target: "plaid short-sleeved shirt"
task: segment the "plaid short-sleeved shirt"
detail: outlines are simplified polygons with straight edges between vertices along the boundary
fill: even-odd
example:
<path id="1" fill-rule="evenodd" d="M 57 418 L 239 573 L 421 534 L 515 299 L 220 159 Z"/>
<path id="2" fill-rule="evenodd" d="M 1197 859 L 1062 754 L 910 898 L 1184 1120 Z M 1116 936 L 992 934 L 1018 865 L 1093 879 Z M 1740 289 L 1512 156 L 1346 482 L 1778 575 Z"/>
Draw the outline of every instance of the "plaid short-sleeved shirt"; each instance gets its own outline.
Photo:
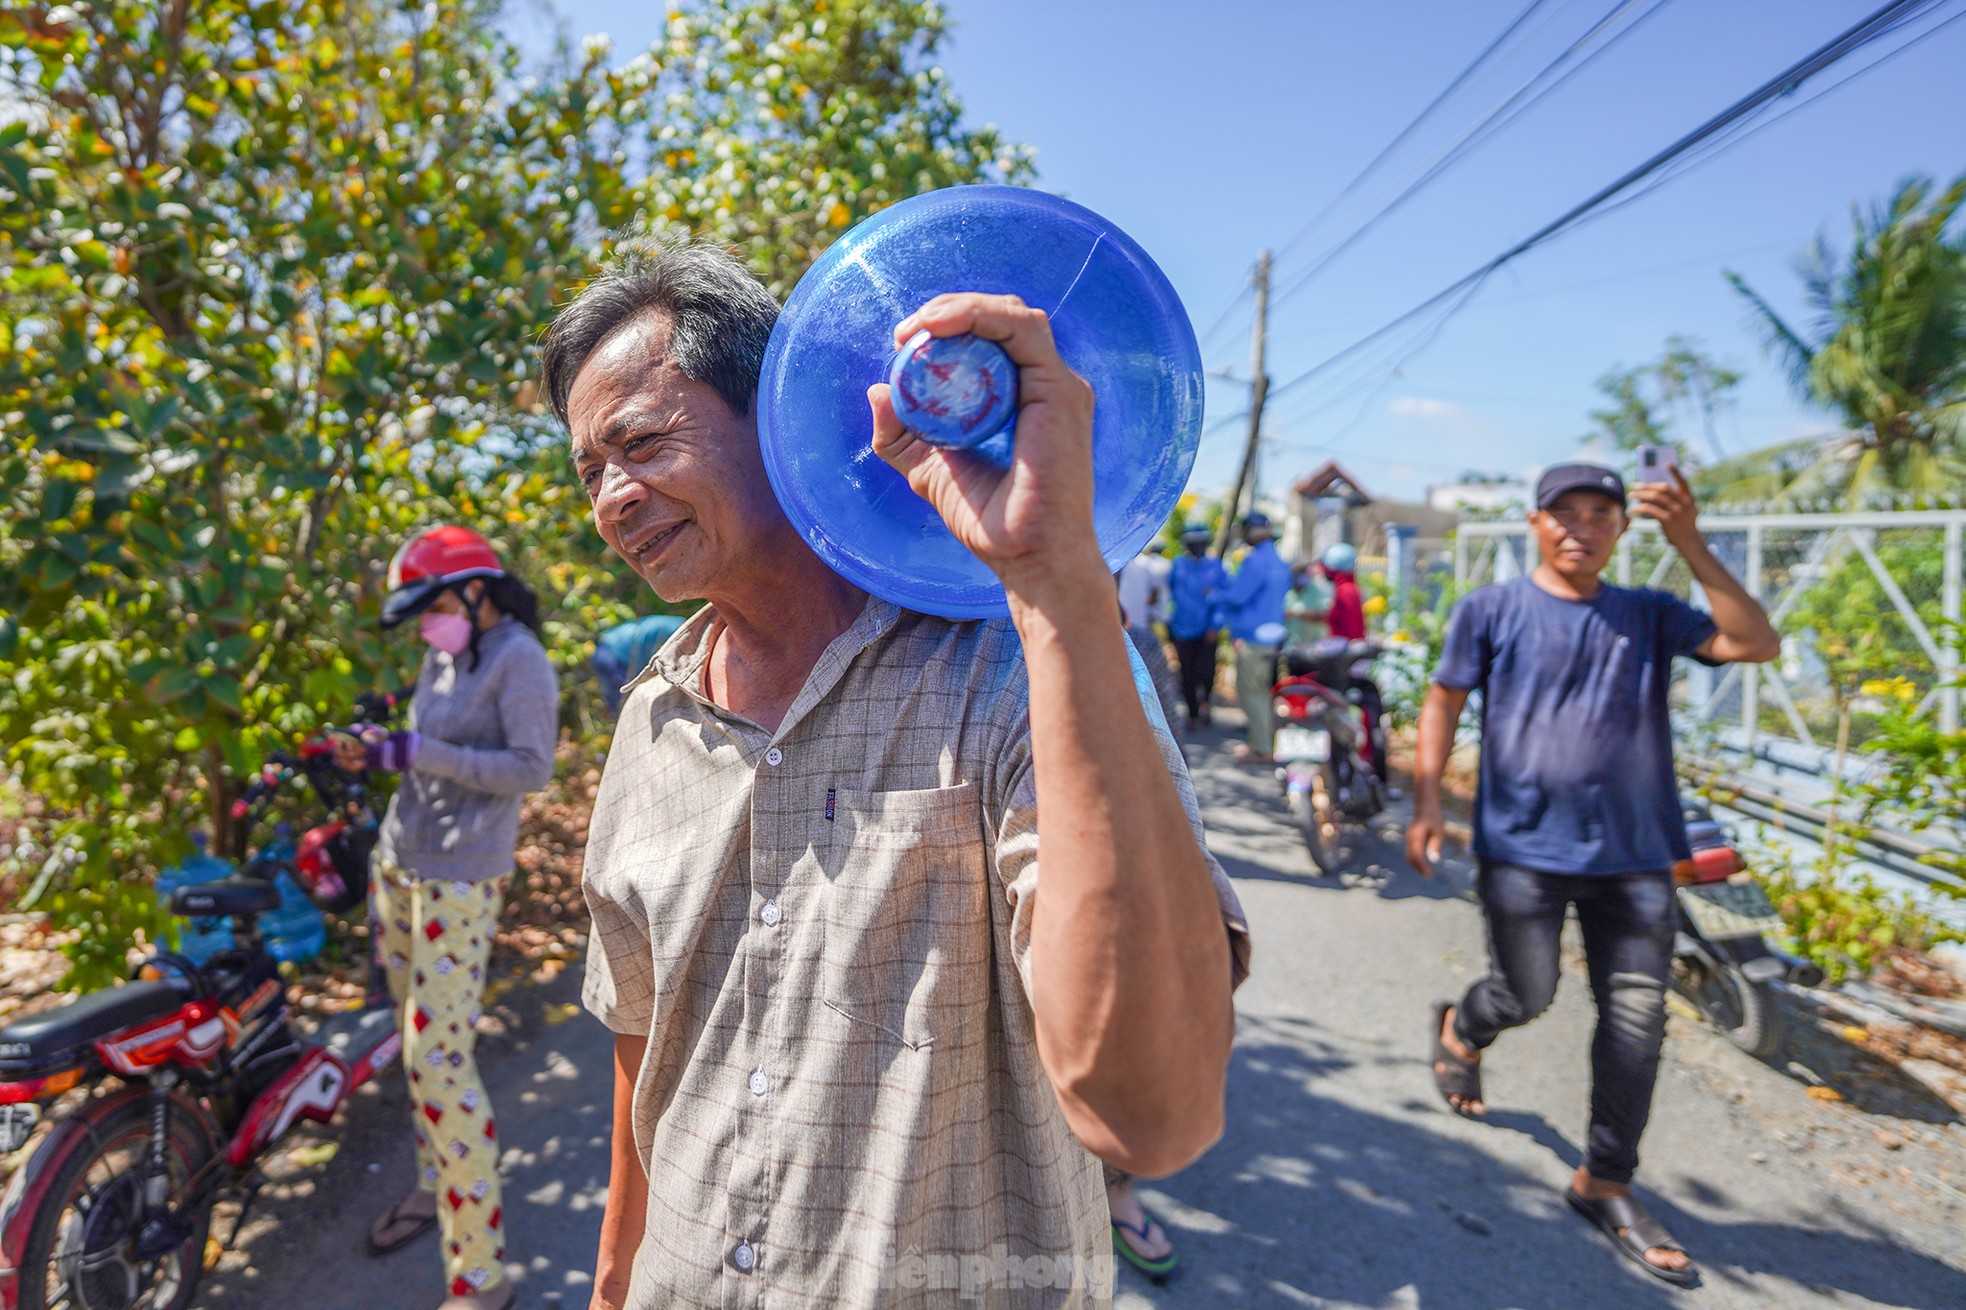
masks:
<path id="1" fill-rule="evenodd" d="M 634 1092 L 633 1131 L 649 1180 L 647 1222 L 628 1301 L 632 1307 L 856 1307 L 957 1303 L 1045 1307 L 1102 1304 L 1112 1297 L 1112 1255 L 1100 1164 L 1072 1135 L 1038 1059 L 1027 962 L 1039 852 L 1024 657 L 1009 621 L 950 622 L 874 601 L 824 653 L 775 735 L 706 701 L 699 686 L 717 620 L 707 608 L 676 634 L 627 698 L 592 817 L 584 885 L 593 920 L 584 1001 L 612 1030 L 650 1038 Z M 1245 923 L 1225 875 L 1209 860 L 1239 979 L 1249 957 Z M 1199 838 L 1199 814 L 1179 751 L 1158 723 L 1154 728 Z"/>

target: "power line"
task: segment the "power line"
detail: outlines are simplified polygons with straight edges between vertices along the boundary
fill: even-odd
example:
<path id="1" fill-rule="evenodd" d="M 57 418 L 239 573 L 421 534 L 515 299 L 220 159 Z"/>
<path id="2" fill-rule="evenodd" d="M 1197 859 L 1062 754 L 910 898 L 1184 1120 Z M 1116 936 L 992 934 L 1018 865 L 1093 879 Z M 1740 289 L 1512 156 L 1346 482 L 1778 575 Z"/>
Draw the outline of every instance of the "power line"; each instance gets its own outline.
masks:
<path id="1" fill-rule="evenodd" d="M 1966 18 L 1966 10 L 1917 33 L 1860 68 L 1841 77 L 1805 99 L 1791 103 L 1759 121 L 1739 120 L 1722 135 L 1716 136 L 1655 177 L 1643 189 L 1604 206 L 1578 221 L 1571 229 L 1599 219 L 1641 199 L 1680 176 L 1734 148 L 1762 130 L 1814 104 Z M 1358 380 L 1330 400 L 1289 416 L 1297 421 L 1341 403 L 1368 385 L 1375 396 L 1409 360 L 1432 343 L 1447 320 L 1466 306 L 1485 281 L 1485 276 L 1449 307 L 1439 312 L 1422 339 L 1408 349 L 1395 345 L 1383 357 L 1390 362 L 1383 378 L 1374 384 L 1380 366 L 1365 365 Z M 1852 53 L 1873 41 L 1910 26 L 1920 15 L 1920 5 L 1915 5 L 1878 26 L 1845 53 Z M 1362 421 L 1369 409 L 1369 402 L 1340 431 L 1349 431 Z"/>
<path id="2" fill-rule="evenodd" d="M 1246 280 L 1240 290 L 1235 294 L 1210 323 L 1208 327 L 1197 336 L 1198 343 L 1205 345 L 1227 323 L 1234 312 L 1251 293 L 1251 283 Z"/>
<path id="3" fill-rule="evenodd" d="M 1238 420 L 1247 417 L 1249 411 L 1246 406 L 1229 414 L 1220 417 L 1207 425 L 1199 435 L 1198 439 L 1202 439 Z"/>
<path id="4" fill-rule="evenodd" d="M 1707 142 L 1649 182 L 1641 190 L 1607 205 L 1591 216 L 1592 221 L 1644 199 L 1653 192 L 1738 147 L 1767 129 L 1806 109 L 1890 62 L 1913 47 L 1966 19 L 1966 9 L 1951 17 L 1932 24 L 1866 64 L 1849 72 L 1806 97 L 1787 104 L 1759 119 L 1735 124 L 1723 135 Z M 1910 26 L 1922 15 L 1908 14 L 1878 31 L 1878 38 Z"/>
<path id="5" fill-rule="evenodd" d="M 1717 261 L 1793 247 L 1789 239 L 1747 247 L 1735 248 L 1698 257 L 1559 285 L 1489 297 L 1482 302 L 1484 306 L 1504 305 L 1551 298 L 1620 283 L 1707 267 Z M 1322 324 L 1314 329 L 1272 329 L 1269 334 L 1273 339 L 1336 332 L 1375 323 L 1373 319 L 1356 319 Z"/>
<path id="6" fill-rule="evenodd" d="M 1653 0 L 1651 6 L 1548 84 L 1539 86 L 1617 20 L 1636 0 L 1620 0 L 1592 27 L 1423 166 L 1424 171 L 1338 243 L 1329 248 L 1274 296 L 1278 305 L 1296 293 L 1426 187 L 1500 133 L 1546 97 L 1611 50 L 1664 8 L 1671 0 Z"/>
<path id="7" fill-rule="evenodd" d="M 1466 461 L 1449 462 L 1402 455 L 1355 451 L 1347 453 L 1347 460 L 1355 462 L 1404 465 L 1453 471 L 1464 471 L 1469 467 Z M 1264 442 L 1270 445 L 1336 455 L 1342 452 L 1329 442 L 1312 442 L 1295 439 L 1265 436 Z"/>
<path id="8" fill-rule="evenodd" d="M 1416 115 L 1316 216 L 1285 243 L 1286 252 L 1308 235 L 1394 153 L 1444 104 L 1471 81 L 1479 70 L 1499 51 L 1548 0 L 1532 0 L 1517 16 Z M 1422 164 L 1422 168 L 1434 165 L 1427 175 L 1409 187 L 1386 209 L 1380 211 L 1367 225 L 1383 216 L 1458 160 L 1464 154 L 1472 151 L 1493 132 L 1487 133 L 1471 144 L 1467 144 L 1470 136 L 1490 126 L 1496 117 L 1588 42 L 1620 13 L 1638 0 L 1621 0 L 1562 55 L 1504 101 L 1486 117 L 1444 149 L 1454 156 L 1442 162 L 1440 151 Z M 1205 347 L 1230 322 L 1232 316 L 1250 294 L 1251 284 L 1246 283 L 1211 321 L 1197 338 Z M 1361 228 L 1344 241 L 1337 251 L 1329 252 L 1310 273 L 1293 281 L 1288 290 L 1295 291 L 1313 274 L 1364 234 L 1365 228 Z M 1545 26 L 1574 0 L 1564 0 L 1539 28 Z M 1606 45 L 1606 50 L 1629 32 L 1629 28 Z M 1545 93 L 1565 81 L 1570 74 L 1566 73 L 1558 82 L 1545 89 Z M 1655 10 L 1670 0 L 1653 0 Z M 1506 122 L 1493 130 L 1499 132 Z"/>
<path id="9" fill-rule="evenodd" d="M 1336 407 L 1363 393 L 1364 399 L 1357 413 L 1339 430 L 1341 435 L 1363 421 L 1376 397 L 1397 378 L 1406 362 L 1430 346 L 1447 324 L 1477 293 L 1481 284 L 1475 282 L 1433 310 L 1430 319 L 1417 325 L 1403 341 L 1392 344 L 1385 352 L 1382 364 L 1362 367 L 1353 381 L 1331 396 L 1309 407 L 1295 411 L 1289 417 L 1291 421 L 1301 421 Z"/>
<path id="10" fill-rule="evenodd" d="M 1939 0 L 1892 0 L 1879 9 L 1556 218 L 1453 283 L 1362 338 L 1269 390 L 1272 398 L 1322 374 L 1417 318 L 1452 302 L 1433 332 L 1493 274 L 1516 258 L 1572 228 L 1587 215 L 1778 98 L 1791 94 L 1810 78 L 1859 49 L 1893 31 Z M 1895 54 L 1930 35 L 1930 31 L 1898 48 Z"/>
<path id="11" fill-rule="evenodd" d="M 1583 403 L 1593 403 L 1590 397 L 1577 395 L 1563 396 L 1507 393 L 1430 384 L 1414 388 L 1425 395 L 1416 395 L 1414 399 L 1433 400 L 1441 398 L 1540 406 L 1575 410 Z M 1735 412 L 1773 416 L 1786 415 L 1792 412 L 1789 407 L 1743 406 L 1730 403 L 1728 409 Z"/>
<path id="12" fill-rule="evenodd" d="M 1303 227 L 1285 242 L 1278 254 L 1279 259 L 1307 236 L 1419 129 L 1429 117 L 1469 81 L 1477 72 L 1548 0 L 1532 1 L 1437 95 Z M 1198 341 L 1205 346 L 1226 326 L 1235 312 L 1250 297 L 1252 282 L 1246 282 L 1198 336 Z M 1563 0 L 1566 7 L 1573 0 Z"/>
<path id="13" fill-rule="evenodd" d="M 1735 147 L 1764 128 L 1827 97 L 1841 87 L 1873 71 L 1945 29 L 1966 20 L 1965 10 L 1916 34 L 1859 69 L 1844 76 L 1808 98 L 1791 104 L 1743 131 L 1739 124 L 1687 158 L 1692 161 L 1663 174 L 1641 191 L 1595 211 L 1577 225 L 1593 221 L 1630 204 L 1677 177 Z M 1356 428 L 1371 411 L 1373 400 L 1400 372 L 1407 362 L 1431 344 L 1445 325 L 1476 293 L 1482 284 L 1478 282 L 1451 305 L 1437 312 L 1430 327 L 1421 329 L 1425 336 L 1407 349 L 1396 345 L 1386 352 L 1388 367 L 1366 365 L 1356 380 L 1330 399 L 1288 416 L 1286 421 L 1299 421 L 1341 403 L 1365 389 L 1370 392 L 1356 414 L 1329 438 L 1333 443 Z M 1877 27 L 1866 40 L 1851 47 L 1851 51 L 1909 25 L 1918 18 L 1917 7 Z M 1733 417 L 1738 429 L 1738 414 Z"/>
<path id="14" fill-rule="evenodd" d="M 1529 18 L 1549 0 L 1532 0 L 1525 8 L 1411 120 L 1307 223 L 1278 249 L 1276 259 L 1281 260 L 1343 202 L 1431 117 L 1444 103 L 1469 82 L 1474 75 Z"/>

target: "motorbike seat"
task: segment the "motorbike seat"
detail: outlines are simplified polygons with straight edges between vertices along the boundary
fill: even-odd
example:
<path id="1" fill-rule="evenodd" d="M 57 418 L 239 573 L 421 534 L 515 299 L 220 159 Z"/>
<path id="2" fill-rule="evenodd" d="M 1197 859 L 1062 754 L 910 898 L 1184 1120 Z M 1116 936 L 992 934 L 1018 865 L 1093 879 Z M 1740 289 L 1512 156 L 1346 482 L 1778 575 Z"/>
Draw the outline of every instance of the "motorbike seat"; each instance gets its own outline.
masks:
<path id="1" fill-rule="evenodd" d="M 273 883 L 259 879 L 235 876 L 211 882 L 180 887 L 173 891 L 170 908 L 173 914 L 191 917 L 224 916 L 252 916 L 274 908 L 280 903 L 280 892 Z"/>
<path id="2" fill-rule="evenodd" d="M 124 1028 L 170 1014 L 186 1002 L 186 991 L 170 981 L 147 980 L 132 982 L 84 995 L 71 1003 L 17 1021 L 0 1030 L 0 1075 L 28 1070 L 75 1051 Z"/>
<path id="3" fill-rule="evenodd" d="M 1370 643 L 1347 641 L 1341 638 L 1326 638 L 1310 645 L 1287 647 L 1283 653 L 1284 666 L 1292 676 L 1313 678 L 1331 690 L 1342 693 L 1350 688 L 1355 681 L 1354 666 L 1365 662 L 1369 669 Z"/>

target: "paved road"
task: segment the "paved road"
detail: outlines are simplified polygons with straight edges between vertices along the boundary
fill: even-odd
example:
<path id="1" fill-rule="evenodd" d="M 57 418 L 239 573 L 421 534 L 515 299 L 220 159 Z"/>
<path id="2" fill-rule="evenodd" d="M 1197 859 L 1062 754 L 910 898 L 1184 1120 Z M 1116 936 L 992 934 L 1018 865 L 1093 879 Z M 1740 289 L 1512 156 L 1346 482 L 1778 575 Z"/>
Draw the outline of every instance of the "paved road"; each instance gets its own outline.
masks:
<path id="1" fill-rule="evenodd" d="M 1256 972 L 1239 996 L 1240 1021 L 1225 1139 L 1201 1163 L 1145 1192 L 1176 1238 L 1185 1267 L 1163 1288 L 1123 1271 L 1120 1308 L 1381 1307 L 1435 1310 L 1569 1310 L 1573 1307 L 1966 1307 L 1966 1131 L 1938 1101 L 1821 1037 L 1799 1042 L 1793 1067 L 1777 1068 L 1748 1059 L 1694 1022 L 1675 1016 L 1641 1179 L 1658 1213 L 1708 1269 L 1696 1302 L 1628 1267 L 1560 1201 L 1584 1125 L 1590 1007 L 1579 969 L 1570 970 L 1551 1013 L 1497 1045 L 1489 1068 L 1490 1122 L 1454 1118 L 1434 1098 L 1423 1052 L 1427 1002 L 1455 992 L 1484 967 L 1480 925 L 1462 864 L 1430 884 L 1399 867 L 1391 835 L 1363 839 L 1344 880 L 1315 880 L 1265 774 L 1232 768 L 1214 736 L 1190 746 L 1214 848 L 1236 881 L 1255 930 Z M 576 978 L 512 992 L 499 1009 L 508 1033 L 485 1041 L 490 1088 L 506 1143 L 506 1208 L 524 1306 L 582 1306 L 605 1187 L 609 1051 L 604 1033 L 574 1009 Z M 435 1239 L 380 1260 L 361 1255 L 361 1233 L 372 1214 L 411 1180 L 404 1097 L 398 1083 L 368 1093 L 331 1137 L 341 1148 L 325 1165 L 288 1162 L 289 1180 L 262 1202 L 238 1252 L 220 1263 L 200 1303 L 211 1310 L 421 1307 L 439 1298 Z M 1828 1080 L 1848 1102 L 1811 1099 L 1813 1080 Z"/>

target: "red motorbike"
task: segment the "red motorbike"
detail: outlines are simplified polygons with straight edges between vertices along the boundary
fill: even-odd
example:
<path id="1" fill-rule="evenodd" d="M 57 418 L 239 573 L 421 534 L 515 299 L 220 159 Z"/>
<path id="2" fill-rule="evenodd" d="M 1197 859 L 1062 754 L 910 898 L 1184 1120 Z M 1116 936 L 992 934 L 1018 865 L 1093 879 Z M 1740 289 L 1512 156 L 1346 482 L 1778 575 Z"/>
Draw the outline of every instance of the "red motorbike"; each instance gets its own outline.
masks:
<path id="1" fill-rule="evenodd" d="M 1347 824 L 1361 824 L 1385 808 L 1388 796 L 1381 775 L 1384 741 L 1377 689 L 1371 679 L 1371 662 L 1381 649 L 1373 642 L 1328 638 L 1307 647 L 1289 647 L 1282 653 L 1282 675 L 1273 688 L 1274 758 L 1287 803 L 1320 875 L 1335 875 L 1342 865 L 1342 829 Z"/>
<path id="2" fill-rule="evenodd" d="M 1815 987 L 1824 981 L 1824 969 L 1773 944 L 1788 934 L 1780 915 L 1761 885 L 1746 870 L 1731 832 L 1700 800 L 1682 795 L 1681 801 L 1691 856 L 1672 867 L 1678 913 L 1669 984 L 1733 1044 L 1760 1059 L 1774 1059 L 1787 1037 L 1777 987 Z"/>
<path id="3" fill-rule="evenodd" d="M 365 777 L 338 769 L 329 742 L 316 739 L 295 756 L 275 756 L 233 809 L 244 833 L 252 831 L 283 784 L 304 777 L 333 815 L 305 836 L 297 849 L 283 842 L 263 846 L 234 876 L 174 890 L 170 910 L 186 917 L 231 916 L 237 944 L 200 963 L 166 950 L 147 959 L 134 979 L 0 1029 L 0 1155 L 36 1141 L 0 1199 L 0 1310 L 185 1310 L 203 1272 L 214 1205 L 225 1198 L 242 1205 L 226 1245 L 236 1240 L 260 1182 L 255 1162 L 301 1119 L 328 1122 L 350 1093 L 396 1057 L 402 1044 L 395 1015 L 386 1005 L 340 1016 L 306 1038 L 292 1028 L 282 979 L 255 923 L 280 902 L 275 877 L 287 868 L 324 908 L 343 911 L 363 902 L 376 823 Z"/>

